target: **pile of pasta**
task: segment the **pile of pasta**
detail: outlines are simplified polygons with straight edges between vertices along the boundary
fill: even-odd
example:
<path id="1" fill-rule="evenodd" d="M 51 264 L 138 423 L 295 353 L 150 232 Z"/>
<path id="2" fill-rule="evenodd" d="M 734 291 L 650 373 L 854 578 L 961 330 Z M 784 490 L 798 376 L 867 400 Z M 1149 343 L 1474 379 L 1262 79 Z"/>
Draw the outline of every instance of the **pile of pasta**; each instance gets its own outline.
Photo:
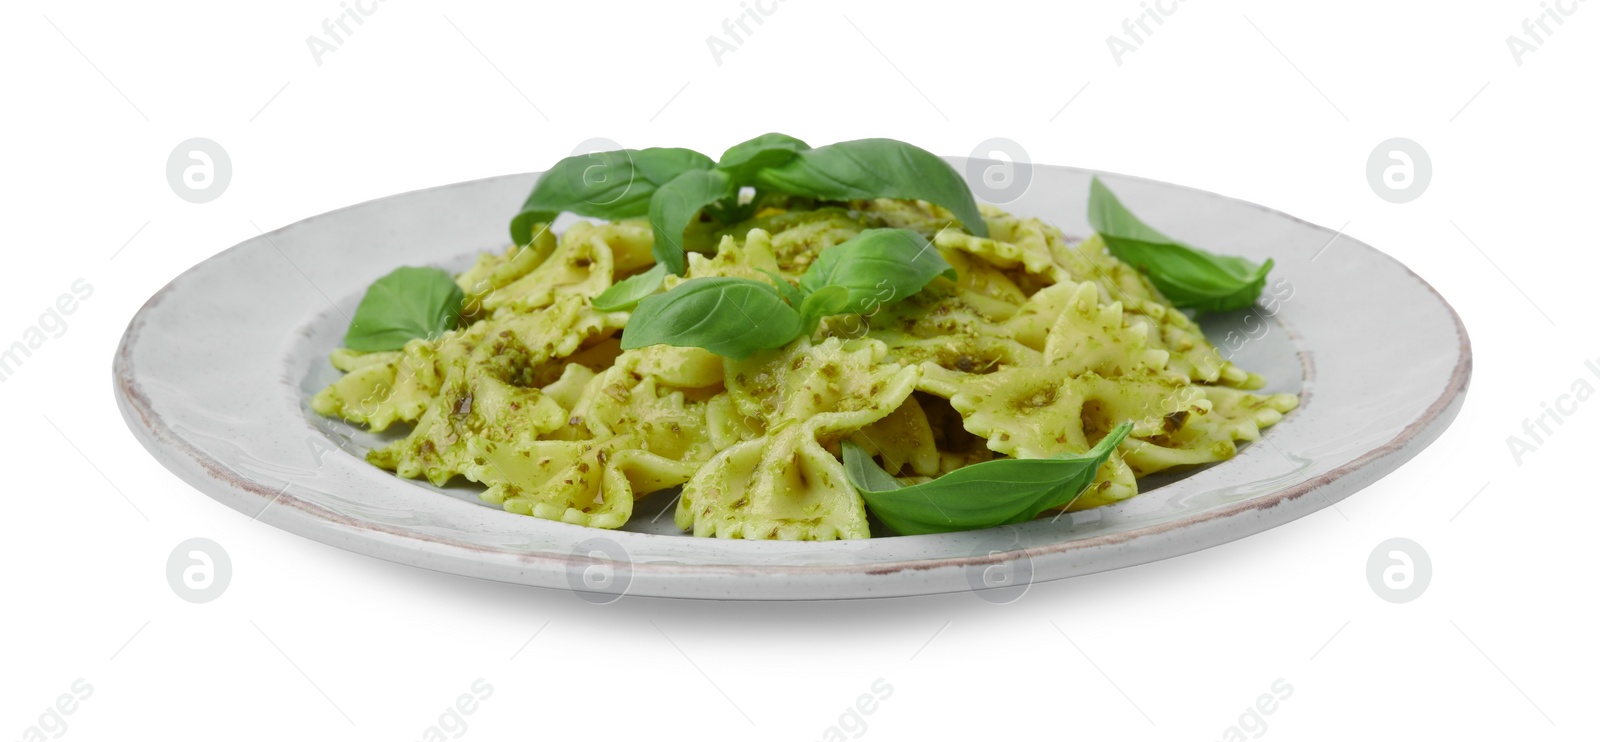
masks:
<path id="1" fill-rule="evenodd" d="M 1086 451 L 1120 421 L 1133 421 L 1133 430 L 1068 510 L 1099 507 L 1135 496 L 1142 475 L 1228 459 L 1298 404 L 1294 394 L 1253 394 L 1265 381 L 1222 358 L 1189 317 L 1172 307 L 1138 271 L 1110 256 L 1097 238 L 1073 242 L 1045 222 L 984 207 L 990 239 L 951 228 L 951 214 L 927 203 L 881 199 L 820 208 L 765 209 L 752 220 L 724 230 L 705 222 L 691 227 L 688 275 L 668 278 L 666 289 L 693 277 L 724 276 L 795 283 L 821 250 L 875 227 L 910 228 L 927 236 L 956 271 L 957 281 L 938 278 L 912 297 L 887 297 L 871 314 L 830 317 L 810 337 L 736 361 L 703 349 L 660 345 L 624 351 L 618 342 L 629 313 L 598 311 L 590 301 L 614 282 L 651 267 L 651 230 L 646 222 L 576 223 L 558 237 L 543 229 L 530 245 L 483 256 L 456 280 L 467 295 L 462 326 L 433 340 L 411 340 L 403 350 L 363 354 L 340 348 L 330 360 L 344 375 L 312 399 L 314 411 L 383 431 L 398 423 L 411 424 L 409 433 L 366 456 L 376 466 L 441 486 L 458 476 L 487 486 L 480 497 L 511 512 L 601 528 L 619 528 L 632 517 L 636 498 L 681 485 L 675 523 L 698 537 L 798 540 L 869 538 L 869 517 L 840 462 L 840 442 L 853 440 L 908 485 L 999 456 L 1028 458 Z"/>

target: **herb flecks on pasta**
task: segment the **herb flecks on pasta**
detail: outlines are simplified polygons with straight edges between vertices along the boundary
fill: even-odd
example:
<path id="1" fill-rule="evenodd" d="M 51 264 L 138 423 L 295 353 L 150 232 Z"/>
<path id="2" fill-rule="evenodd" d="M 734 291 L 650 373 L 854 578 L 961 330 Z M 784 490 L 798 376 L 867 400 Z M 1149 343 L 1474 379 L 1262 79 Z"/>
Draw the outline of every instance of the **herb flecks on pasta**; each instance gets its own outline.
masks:
<path id="1" fill-rule="evenodd" d="M 484 485 L 481 499 L 515 513 L 601 528 L 624 527 L 638 497 L 681 486 L 674 522 L 698 537 L 817 540 L 867 538 L 880 521 L 892 532 L 931 533 L 1026 520 L 1044 509 L 1082 510 L 1129 499 L 1145 474 L 1226 460 L 1298 405 L 1295 395 L 1255 393 L 1266 381 L 1226 360 L 1165 291 L 1183 292 L 1181 305 L 1216 311 L 1253 302 L 1270 267 L 1189 248 L 1142 224 L 1096 182 L 1093 219 L 1108 233 L 1074 241 L 1046 222 L 976 205 L 939 160 L 908 145 L 868 139 L 816 149 L 784 135 L 766 135 L 731 149 L 719 162 L 682 149 L 608 153 L 608 174 L 635 177 L 636 188 L 591 195 L 582 179 L 542 180 L 512 229 L 518 245 L 482 256 L 451 285 L 430 272 L 393 277 L 365 306 L 363 338 L 329 357 L 344 375 L 312 398 L 312 410 L 381 431 L 410 428 L 367 456 L 377 466 L 442 485 L 458 477 Z M 561 210 L 616 221 L 575 223 L 557 235 L 548 226 Z M 426 294 L 417 307 L 404 306 L 407 284 Z M 877 172 L 896 163 L 915 172 Z"/>
<path id="2" fill-rule="evenodd" d="M 699 536 L 764 539 L 819 540 L 867 538 L 870 532 L 863 504 L 836 455 L 841 440 L 889 416 L 910 396 L 921 374 L 920 368 L 885 362 L 887 347 L 877 340 L 828 338 L 815 345 L 803 338 L 785 348 L 727 364 L 725 383 L 735 414 L 759 435 L 726 448 L 702 468 L 684 487 L 676 509 L 676 525 Z"/>

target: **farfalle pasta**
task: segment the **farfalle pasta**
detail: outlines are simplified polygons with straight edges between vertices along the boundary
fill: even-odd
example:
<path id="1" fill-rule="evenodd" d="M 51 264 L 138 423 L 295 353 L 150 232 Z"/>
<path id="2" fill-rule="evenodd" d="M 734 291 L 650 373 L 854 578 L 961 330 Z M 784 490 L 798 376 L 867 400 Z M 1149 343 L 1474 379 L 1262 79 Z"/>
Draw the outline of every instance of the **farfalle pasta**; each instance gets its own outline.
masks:
<path id="1" fill-rule="evenodd" d="M 340 348 L 329 360 L 345 374 L 311 399 L 313 410 L 379 431 L 409 425 L 409 433 L 366 455 L 373 465 L 441 485 L 458 477 L 484 485 L 481 499 L 513 513 L 601 528 L 626 526 L 636 498 L 678 487 L 675 524 L 698 537 L 800 540 L 861 539 L 874 534 L 874 520 L 843 466 L 842 446 L 855 446 L 897 480 L 912 486 L 982 462 L 1082 455 L 1125 423 L 1128 429 L 1084 490 L 1061 507 L 1074 510 L 1108 505 L 1137 495 L 1138 476 L 1225 460 L 1298 405 L 1295 395 L 1255 393 L 1266 381 L 1228 362 L 1145 274 L 1113 256 L 1099 236 L 1076 242 L 1042 221 L 981 207 L 985 230 L 963 229 L 948 208 L 909 199 L 817 200 L 795 197 L 749 202 L 746 217 L 725 227 L 705 218 L 688 226 L 683 276 L 667 275 L 646 296 L 658 296 L 699 279 L 734 279 L 766 285 L 796 309 L 818 303 L 800 289 L 822 252 L 877 230 L 910 230 L 950 269 L 908 296 L 857 292 L 807 321 L 798 338 L 739 357 L 663 343 L 631 348 L 624 335 L 632 314 L 596 298 L 655 265 L 652 224 L 642 219 L 577 223 L 558 235 L 535 223 L 524 245 L 484 256 L 454 279 L 463 297 L 460 327 L 394 350 L 365 353 Z"/>

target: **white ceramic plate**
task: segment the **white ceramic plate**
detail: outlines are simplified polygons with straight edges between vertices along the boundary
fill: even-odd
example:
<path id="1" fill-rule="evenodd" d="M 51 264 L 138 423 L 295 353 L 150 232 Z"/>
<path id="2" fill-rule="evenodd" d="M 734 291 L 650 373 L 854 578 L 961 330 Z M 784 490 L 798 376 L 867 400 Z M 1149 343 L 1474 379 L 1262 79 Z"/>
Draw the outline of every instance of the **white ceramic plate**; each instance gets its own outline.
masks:
<path id="1" fill-rule="evenodd" d="M 1293 293 L 1269 320 L 1249 311 L 1209 318 L 1204 328 L 1218 346 L 1238 345 L 1235 361 L 1270 378 L 1269 390 L 1299 393 L 1302 406 L 1234 459 L 1178 477 L 1141 482 L 1147 492 L 1116 506 L 986 531 L 822 543 L 700 540 L 675 532 L 666 494 L 641 500 L 628 530 L 606 531 L 515 515 L 481 504 L 467 486 L 439 489 L 397 478 L 360 458 L 378 437 L 311 413 L 306 400 L 336 374 L 327 362 L 367 284 L 401 264 L 463 268 L 472 254 L 506 244 L 506 225 L 537 177 L 518 175 L 451 185 L 384 198 L 301 221 L 231 248 L 190 269 L 154 295 L 131 320 L 114 362 L 116 397 L 131 430 L 160 462 L 202 492 L 262 522 L 353 551 L 446 572 L 524 584 L 654 596 L 760 599 L 813 599 L 911 595 L 1019 585 L 1119 568 L 1204 549 L 1276 526 L 1330 505 L 1394 470 L 1439 436 L 1460 409 L 1471 373 L 1468 335 L 1452 308 L 1424 280 L 1371 247 L 1266 208 L 1187 188 L 1126 177 L 1103 176 L 1129 207 L 1159 229 L 1218 251 L 1277 261 L 1272 280 L 1286 279 Z M 1031 186 L 1006 209 L 1051 220 L 1069 234 L 1088 235 L 1085 211 L 1090 171 L 1034 165 Z"/>

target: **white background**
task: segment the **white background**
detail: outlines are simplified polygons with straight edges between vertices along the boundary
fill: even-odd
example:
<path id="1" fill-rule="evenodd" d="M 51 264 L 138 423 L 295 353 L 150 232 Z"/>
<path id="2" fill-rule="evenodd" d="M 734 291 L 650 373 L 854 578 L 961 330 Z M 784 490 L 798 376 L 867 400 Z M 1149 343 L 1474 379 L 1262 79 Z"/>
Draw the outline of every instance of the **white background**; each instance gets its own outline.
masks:
<path id="1" fill-rule="evenodd" d="M 23 739 L 36 724 L 72 739 L 420 739 L 479 677 L 495 690 L 455 731 L 468 738 L 820 739 L 878 678 L 894 690 L 871 714 L 844 723 L 863 738 L 1221 739 L 1280 677 L 1294 692 L 1269 715 L 1244 719 L 1248 734 L 1279 739 L 1572 739 L 1594 735 L 1595 435 L 1600 403 L 1583 405 L 1519 466 L 1505 440 L 1581 378 L 1600 386 L 1582 362 L 1600 356 L 1594 325 L 1595 92 L 1600 4 L 1566 0 L 1576 11 L 1519 65 L 1506 46 L 1540 2 L 1289 4 L 1222 0 L 1187 1 L 1119 65 L 1106 45 L 1142 3 L 873 4 L 788 0 L 718 63 L 706 44 L 742 2 L 497 4 L 387 0 L 318 65 L 305 41 L 342 10 L 339 0 L 261 4 L 17 2 L 0 11 L 5 251 L 0 345 L 10 345 L 79 277 L 94 287 L 61 331 L 1 384 L 6 467 L 0 740 Z M 637 599 L 596 607 L 569 595 L 430 573 L 352 554 L 258 524 L 188 488 L 147 456 L 115 411 L 109 375 L 114 344 L 143 300 L 189 266 L 258 233 L 354 202 L 454 181 L 543 169 L 590 137 L 711 152 L 770 129 L 819 143 L 884 135 L 957 156 L 992 136 L 1019 141 L 1034 162 L 1086 166 L 1190 185 L 1274 207 L 1372 244 L 1405 262 L 1451 300 L 1471 331 L 1476 369 L 1464 411 L 1438 442 L 1400 470 L 1331 509 L 1236 543 L 1164 562 L 1035 587 L 1018 603 L 997 607 L 968 595 L 856 603 L 728 604 Z M 232 155 L 233 181 L 220 199 L 199 206 L 176 198 L 164 177 L 168 153 L 188 137 L 214 138 Z M 214 539 L 232 555 L 233 581 L 221 599 L 199 606 L 176 598 L 164 575 L 169 551 L 194 535 Z M 1367 155 L 1389 137 L 1411 137 L 1431 153 L 1434 179 L 1420 199 L 1400 206 L 1378 199 L 1365 178 Z M 1417 540 L 1432 556 L 1433 583 L 1416 602 L 1380 601 L 1364 575 L 1369 552 L 1395 535 Z M 68 714 L 45 712 L 80 678 L 94 690 Z"/>

